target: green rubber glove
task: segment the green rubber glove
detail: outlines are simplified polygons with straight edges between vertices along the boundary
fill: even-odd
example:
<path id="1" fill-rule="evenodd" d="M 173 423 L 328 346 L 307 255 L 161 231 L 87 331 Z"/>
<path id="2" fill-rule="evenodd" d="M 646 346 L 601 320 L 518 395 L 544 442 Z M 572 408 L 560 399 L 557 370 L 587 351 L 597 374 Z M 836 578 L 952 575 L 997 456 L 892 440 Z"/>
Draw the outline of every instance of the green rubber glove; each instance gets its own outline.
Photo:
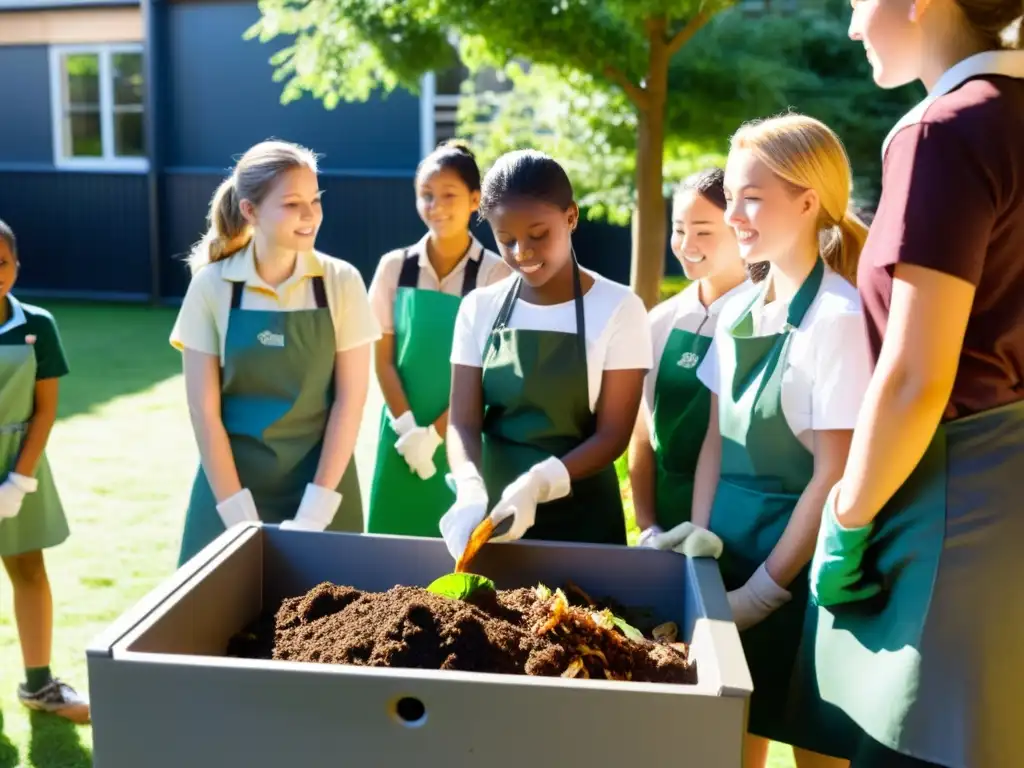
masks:
<path id="1" fill-rule="evenodd" d="M 862 561 L 873 529 L 872 525 L 851 529 L 842 527 L 836 518 L 835 505 L 839 490 L 838 483 L 828 495 L 824 508 L 815 551 L 810 568 L 810 589 L 813 599 L 818 605 L 827 607 L 871 598 L 882 590 L 879 584 L 866 581 L 862 570 Z"/>

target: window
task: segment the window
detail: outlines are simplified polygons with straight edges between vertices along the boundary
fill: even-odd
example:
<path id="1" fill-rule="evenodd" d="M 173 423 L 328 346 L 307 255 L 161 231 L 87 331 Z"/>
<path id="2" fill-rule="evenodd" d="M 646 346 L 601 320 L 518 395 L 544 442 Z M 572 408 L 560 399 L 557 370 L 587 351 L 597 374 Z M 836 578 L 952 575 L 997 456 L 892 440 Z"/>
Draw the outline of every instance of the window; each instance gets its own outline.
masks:
<path id="1" fill-rule="evenodd" d="M 502 77 L 494 70 L 486 68 L 473 75 L 461 62 L 446 70 L 428 73 L 423 79 L 421 85 L 421 152 L 424 156 L 433 150 L 436 145 L 457 135 L 458 112 L 464 82 L 471 81 L 473 93 L 511 91 L 512 85 L 510 81 Z"/>
<path id="2" fill-rule="evenodd" d="M 50 49 L 51 94 L 55 164 L 62 167 L 145 169 L 148 165 L 144 142 L 143 97 L 144 93 L 142 48 L 138 45 L 108 45 L 104 46 L 55 46 Z"/>

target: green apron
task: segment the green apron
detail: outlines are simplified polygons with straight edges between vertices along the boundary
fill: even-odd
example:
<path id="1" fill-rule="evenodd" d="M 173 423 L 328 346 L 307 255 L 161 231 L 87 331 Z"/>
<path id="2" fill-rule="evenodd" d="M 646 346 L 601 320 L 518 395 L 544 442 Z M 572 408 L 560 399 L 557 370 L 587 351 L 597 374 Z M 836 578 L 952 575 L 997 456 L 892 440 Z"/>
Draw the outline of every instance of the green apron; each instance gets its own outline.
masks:
<path id="1" fill-rule="evenodd" d="M 656 472 L 655 507 L 657 524 L 665 531 L 690 520 L 695 470 L 710 414 L 710 392 L 699 380 L 696 373 L 711 344 L 711 337 L 699 335 L 700 327 L 696 333 L 675 329 L 671 331 L 660 360 L 654 393 L 651 441 L 655 456 Z"/>
<path id="2" fill-rule="evenodd" d="M 222 415 L 242 487 L 250 489 L 262 522 L 277 524 L 295 516 L 307 485 L 315 477 L 329 415 L 334 401 L 335 332 L 322 276 L 312 278 L 317 309 L 283 312 L 241 309 L 245 283 L 234 281 L 222 372 Z M 193 484 L 178 564 L 186 562 L 225 530 L 216 508 L 216 501 L 201 464 Z M 351 459 L 337 489 L 344 499 L 328 530 L 362 532 L 362 505 L 355 461 Z"/>
<path id="3" fill-rule="evenodd" d="M 586 358 L 585 312 L 578 265 L 573 260 L 576 333 L 508 328 L 508 324 L 523 281 L 516 278 L 496 318 L 485 352 L 482 376 L 484 411 L 482 438 L 482 473 L 492 504 L 498 500 L 506 486 L 538 463 L 550 457 L 563 457 L 594 434 L 597 416 L 590 409 Z M 626 545 L 626 531 L 622 499 L 613 463 L 590 477 L 573 481 L 570 496 L 538 505 L 535 524 L 523 538 L 545 540 Z"/>
<path id="4" fill-rule="evenodd" d="M 400 274 L 394 307 L 395 353 L 396 368 L 416 423 L 422 426 L 431 424 L 449 408 L 451 370 L 450 359 L 455 321 L 462 298 L 437 291 L 418 289 L 419 269 L 419 254 L 406 252 Z M 438 537 L 440 518 L 454 502 L 454 496 L 444 479 L 449 470 L 445 450 L 438 450 L 433 458 L 437 473 L 427 481 L 412 472 L 405 460 L 394 448 L 399 437 L 391 425 L 390 414 L 386 405 L 382 409 L 374 476 L 370 494 L 367 530 L 371 533 Z M 482 251 L 479 259 L 467 259 L 463 276 L 462 297 L 474 289 L 483 256 Z"/>
<path id="5" fill-rule="evenodd" d="M 25 494 L 19 514 L 12 518 L 0 519 L 0 556 L 10 556 L 37 551 L 55 546 L 67 539 L 69 530 L 59 495 L 53 480 L 45 452 L 39 460 L 35 474 L 38 484 L 36 492 Z M 14 471 L 29 422 L 34 413 L 37 364 L 32 344 L 18 345 L 0 345 L 0 463 L 5 475 Z"/>
<path id="6" fill-rule="evenodd" d="M 754 336 L 752 308 L 767 285 L 730 329 L 719 362 L 723 384 L 719 397 L 719 421 L 722 438 L 721 476 L 712 507 L 709 528 L 721 538 L 725 546 L 719 562 L 726 590 L 740 589 L 775 549 L 814 470 L 814 455 L 799 441 L 786 422 L 781 403 L 783 377 L 792 332 L 799 327 L 819 291 L 824 269 L 820 258 L 790 303 L 786 325 L 778 335 Z M 800 746 L 787 716 L 787 704 L 803 626 L 808 588 L 806 568 L 788 585 L 792 600 L 758 624 L 740 634 L 754 686 L 750 703 L 748 731 L 758 736 Z"/>
<path id="7" fill-rule="evenodd" d="M 915 471 L 877 517 L 863 562 L 865 577 L 882 584 L 883 592 L 870 600 L 811 610 L 817 620 L 816 641 L 802 660 L 809 671 L 804 677 L 825 702 L 842 708 L 873 740 L 904 755 L 954 768 L 1003 768 L 1020 764 L 1021 695 L 1024 690 L 1024 596 L 1024 515 L 1021 508 L 1021 479 L 1024 475 L 1024 401 L 942 423 Z M 848 731 L 831 733 L 852 752 Z"/>

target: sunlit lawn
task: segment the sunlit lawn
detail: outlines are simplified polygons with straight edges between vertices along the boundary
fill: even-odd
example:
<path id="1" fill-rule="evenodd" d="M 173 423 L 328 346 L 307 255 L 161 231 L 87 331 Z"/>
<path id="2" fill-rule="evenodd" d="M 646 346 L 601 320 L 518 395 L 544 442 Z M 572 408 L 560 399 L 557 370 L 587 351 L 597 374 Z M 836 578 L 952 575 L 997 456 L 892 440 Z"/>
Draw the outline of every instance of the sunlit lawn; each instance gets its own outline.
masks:
<path id="1" fill-rule="evenodd" d="M 72 538 L 46 555 L 55 600 L 56 626 L 53 671 L 83 690 L 87 685 L 84 648 L 94 636 L 174 569 L 183 515 L 197 456 L 184 402 L 179 357 L 165 341 L 174 317 L 173 310 L 132 307 L 46 303 L 58 319 L 72 371 L 62 384 L 60 417 L 52 435 L 48 452 L 72 527 Z M 5 578 L 0 578 L 0 768 L 85 768 L 91 765 L 91 728 L 77 728 L 54 716 L 30 715 L 18 704 L 15 693 L 21 674 L 21 661 L 12 613 L 10 588 Z M 792 761 L 774 757 L 770 768 L 788 768 Z M 376 404 L 370 406 L 369 424 L 376 425 Z M 360 474 L 366 481 L 364 449 Z"/>

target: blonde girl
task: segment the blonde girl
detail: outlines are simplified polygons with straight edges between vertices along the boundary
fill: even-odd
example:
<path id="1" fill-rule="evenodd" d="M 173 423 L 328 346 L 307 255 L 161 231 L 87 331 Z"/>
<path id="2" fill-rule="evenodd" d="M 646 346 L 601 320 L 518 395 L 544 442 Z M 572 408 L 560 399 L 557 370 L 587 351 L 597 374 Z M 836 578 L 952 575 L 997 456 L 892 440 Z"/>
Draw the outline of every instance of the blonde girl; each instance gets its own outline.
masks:
<path id="1" fill-rule="evenodd" d="M 182 564 L 232 524 L 257 520 L 310 530 L 362 531 L 362 503 L 352 455 L 367 394 L 371 345 L 380 335 L 360 274 L 352 265 L 314 250 L 314 245 L 323 217 L 315 156 L 307 149 L 282 141 L 266 141 L 249 149 L 212 197 L 208 232 L 191 254 L 193 277 L 171 335 L 171 344 L 182 351 L 188 403 L 201 460 L 191 494 L 179 560 Z"/>
<path id="2" fill-rule="evenodd" d="M 851 171 L 840 139 L 824 123 L 798 114 L 746 124 L 733 137 L 725 173 L 726 220 L 736 231 L 741 258 L 750 266 L 768 265 L 765 278 L 729 302 L 722 312 L 712 347 L 697 374 L 712 392 L 712 417 L 698 463 L 694 494 L 693 523 L 716 534 L 725 546 L 719 560 L 733 614 L 754 680 L 745 753 L 746 768 L 764 768 L 770 740 L 793 745 L 798 766 L 839 766 L 845 761 L 826 756 L 791 697 L 808 593 L 807 568 L 812 554 L 825 496 L 844 469 L 852 432 L 870 372 L 861 308 L 852 280 L 867 229 L 849 210 Z"/>

